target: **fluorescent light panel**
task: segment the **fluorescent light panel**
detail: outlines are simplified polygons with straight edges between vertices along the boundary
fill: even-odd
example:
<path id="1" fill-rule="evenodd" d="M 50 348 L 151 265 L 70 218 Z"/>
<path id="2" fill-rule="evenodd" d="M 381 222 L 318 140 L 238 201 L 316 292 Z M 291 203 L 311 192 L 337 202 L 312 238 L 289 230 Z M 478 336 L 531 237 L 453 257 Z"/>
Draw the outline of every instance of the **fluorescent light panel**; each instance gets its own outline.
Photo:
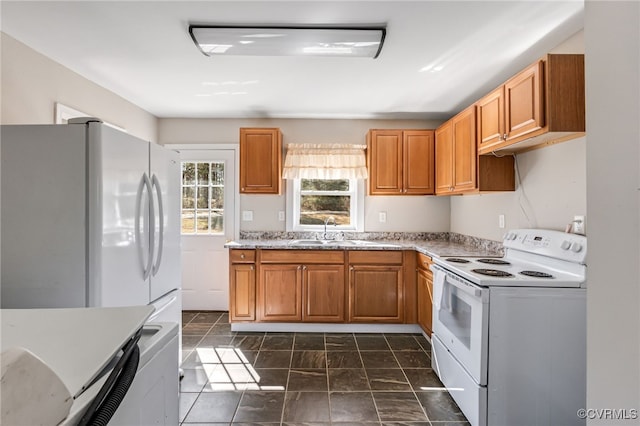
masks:
<path id="1" fill-rule="evenodd" d="M 208 26 L 190 25 L 189 31 L 193 40 L 203 53 L 208 56 L 223 55 L 276 56 L 327 56 L 350 57 L 367 57 L 376 58 L 380 53 L 386 33 L 385 27 L 346 28 L 341 27 L 270 27 Z"/>

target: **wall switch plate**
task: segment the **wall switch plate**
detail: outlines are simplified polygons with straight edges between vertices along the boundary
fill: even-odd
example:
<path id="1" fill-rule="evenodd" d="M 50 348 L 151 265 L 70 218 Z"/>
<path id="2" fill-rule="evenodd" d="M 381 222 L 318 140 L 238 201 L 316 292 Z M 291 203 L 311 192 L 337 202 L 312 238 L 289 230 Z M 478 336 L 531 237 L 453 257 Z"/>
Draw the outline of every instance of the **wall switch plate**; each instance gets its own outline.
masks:
<path id="1" fill-rule="evenodd" d="M 253 211 L 242 211 L 242 221 L 253 221 Z"/>
<path id="2" fill-rule="evenodd" d="M 387 213 L 385 212 L 379 212 L 379 222 L 382 223 L 386 223 L 387 217 Z"/>
<path id="3" fill-rule="evenodd" d="M 504 214 L 500 214 L 498 218 L 499 228 L 505 228 L 505 216 Z"/>
<path id="4" fill-rule="evenodd" d="M 581 215 L 575 215 L 573 220 L 573 224 L 572 229 L 573 233 L 585 235 L 586 233 L 586 229 L 585 216 Z"/>
<path id="5" fill-rule="evenodd" d="M 283 211 L 279 211 L 278 214 L 278 220 L 281 221 L 285 221 L 285 212 Z"/>

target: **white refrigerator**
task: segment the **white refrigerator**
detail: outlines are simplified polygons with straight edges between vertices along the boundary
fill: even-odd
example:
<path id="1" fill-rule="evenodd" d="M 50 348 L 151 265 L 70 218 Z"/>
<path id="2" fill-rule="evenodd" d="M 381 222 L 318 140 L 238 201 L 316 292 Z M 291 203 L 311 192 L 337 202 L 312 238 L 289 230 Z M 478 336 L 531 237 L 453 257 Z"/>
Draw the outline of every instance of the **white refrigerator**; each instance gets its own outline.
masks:
<path id="1" fill-rule="evenodd" d="M 2 308 L 114 307 L 152 304 L 156 309 L 149 321 L 181 322 L 180 193 L 180 164 L 178 153 L 112 128 L 93 118 L 73 119 L 67 125 L 4 125 L 0 127 L 1 149 L 1 301 Z"/>

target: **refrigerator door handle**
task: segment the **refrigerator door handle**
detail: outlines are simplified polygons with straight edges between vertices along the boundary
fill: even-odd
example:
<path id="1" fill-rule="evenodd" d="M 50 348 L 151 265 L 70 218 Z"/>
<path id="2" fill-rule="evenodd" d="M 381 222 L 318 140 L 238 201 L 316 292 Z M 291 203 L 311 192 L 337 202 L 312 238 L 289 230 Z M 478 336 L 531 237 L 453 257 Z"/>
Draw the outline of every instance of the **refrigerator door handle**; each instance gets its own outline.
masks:
<path id="1" fill-rule="evenodd" d="M 145 172 L 143 176 L 145 180 L 145 185 L 147 189 L 149 196 L 149 248 L 147 265 L 146 265 L 144 278 L 145 280 L 150 276 L 152 268 L 153 262 L 153 253 L 154 251 L 153 244 L 155 240 L 155 211 L 153 199 L 153 194 L 152 183 L 147 174 Z"/>
<path id="2" fill-rule="evenodd" d="M 151 272 L 154 277 L 156 275 L 160 267 L 162 258 L 164 241 L 164 217 L 162 191 L 161 186 L 159 180 L 155 174 L 154 174 L 152 178 L 152 187 L 155 187 L 157 197 L 158 205 L 159 233 L 157 252 L 157 258 L 154 264 Z M 155 238 L 151 240 L 155 243 Z"/>
<path id="3" fill-rule="evenodd" d="M 149 249 L 146 262 L 145 259 L 140 228 L 140 224 L 142 217 L 142 211 L 143 193 L 146 188 L 150 198 L 152 195 L 152 190 L 151 183 L 146 173 L 144 173 L 139 184 L 136 197 L 135 225 L 135 236 L 141 269 L 143 273 L 143 279 L 145 280 L 149 277 L 152 261 L 151 246 Z M 150 234 L 151 232 L 150 241 L 153 241 L 154 225 L 153 203 L 150 201 Z"/>

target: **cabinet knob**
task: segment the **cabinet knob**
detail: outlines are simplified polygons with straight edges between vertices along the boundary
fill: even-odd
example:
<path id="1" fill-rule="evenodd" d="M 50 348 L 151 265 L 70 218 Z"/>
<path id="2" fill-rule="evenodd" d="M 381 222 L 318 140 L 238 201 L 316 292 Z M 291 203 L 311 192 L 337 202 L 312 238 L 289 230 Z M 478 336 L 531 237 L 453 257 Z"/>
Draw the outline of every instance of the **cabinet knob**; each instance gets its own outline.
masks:
<path id="1" fill-rule="evenodd" d="M 506 133 L 504 134 L 503 135 L 503 140 L 506 140 L 508 135 Z"/>
<path id="2" fill-rule="evenodd" d="M 254 270 L 254 266 L 252 264 L 250 267 L 250 270 Z"/>
<path id="3" fill-rule="evenodd" d="M 302 269 L 305 270 L 308 268 L 306 266 L 302 266 Z"/>
<path id="4" fill-rule="evenodd" d="M 243 252 L 240 256 L 241 259 L 244 259 L 245 258 L 245 254 Z"/>

